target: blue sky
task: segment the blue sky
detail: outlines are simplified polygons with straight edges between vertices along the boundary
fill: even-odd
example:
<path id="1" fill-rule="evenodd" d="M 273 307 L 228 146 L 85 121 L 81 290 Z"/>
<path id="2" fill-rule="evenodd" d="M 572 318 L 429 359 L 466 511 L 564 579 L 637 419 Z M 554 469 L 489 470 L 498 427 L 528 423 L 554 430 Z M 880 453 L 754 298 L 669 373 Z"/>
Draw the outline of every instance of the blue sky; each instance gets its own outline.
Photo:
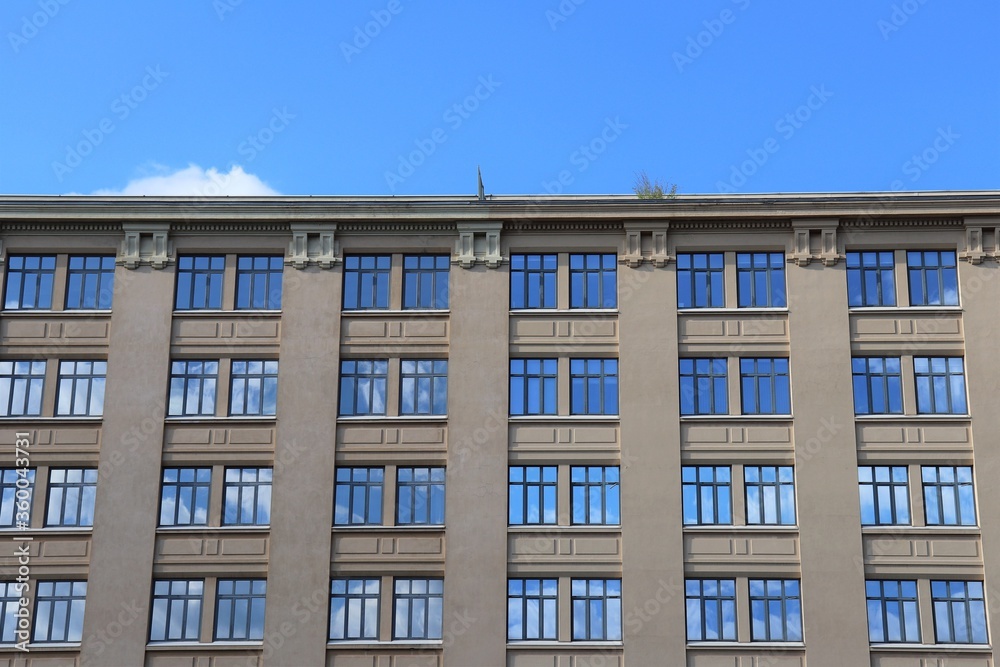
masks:
<path id="1" fill-rule="evenodd" d="M 476 166 L 480 164 L 488 194 L 609 194 L 630 192 L 637 170 L 678 186 L 681 193 L 977 189 L 1000 189 L 1000 4 L 993 0 L 843 0 L 837 3 L 766 3 L 761 0 L 715 0 L 691 3 L 564 1 L 439 3 L 416 0 L 315 1 L 209 0 L 146 3 L 133 0 L 4 0 L 0 5 L 0 193 L 257 194 L 407 195 L 476 193 Z"/>

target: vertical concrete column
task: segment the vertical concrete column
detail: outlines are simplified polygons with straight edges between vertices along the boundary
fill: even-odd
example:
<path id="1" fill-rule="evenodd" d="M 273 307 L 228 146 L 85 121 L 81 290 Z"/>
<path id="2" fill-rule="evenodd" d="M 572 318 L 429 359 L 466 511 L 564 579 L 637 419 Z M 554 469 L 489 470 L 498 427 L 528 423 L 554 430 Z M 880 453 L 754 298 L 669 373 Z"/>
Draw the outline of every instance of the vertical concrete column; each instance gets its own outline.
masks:
<path id="1" fill-rule="evenodd" d="M 143 665 L 148 632 L 151 577 L 158 512 L 162 445 L 169 369 L 174 270 L 145 266 L 132 270 L 119 266 L 116 270 L 96 502 L 81 661 L 85 665 Z M 122 634 L 110 640 L 109 630 L 112 626 Z"/>
<path id="2" fill-rule="evenodd" d="M 274 464 L 267 599 L 264 646 L 264 665 L 288 667 L 325 664 L 329 607 L 329 589 L 333 510 L 334 462 L 339 364 L 342 275 L 341 269 L 325 270 L 313 266 L 300 270 L 286 267 L 282 308 L 283 312 L 279 362 L 277 439 Z"/>
<path id="3" fill-rule="evenodd" d="M 448 447 L 446 501 L 446 576 L 444 584 L 444 665 L 506 665 L 506 632 L 496 630 L 506 628 L 507 515 L 506 510 L 506 488 L 508 455 L 507 430 L 509 331 L 508 302 L 509 274 L 506 268 L 490 269 L 479 264 L 468 270 L 451 266 L 451 311 L 462 315 L 451 320 L 449 360 Z"/>
<path id="4" fill-rule="evenodd" d="M 619 264 L 620 313 L 619 317 L 621 449 L 621 513 L 623 549 L 623 603 L 624 661 L 626 665 L 686 665 L 684 598 L 683 594 L 684 560 L 681 499 L 678 376 L 678 332 L 674 267 L 663 269 L 644 264 L 635 269 Z"/>
<path id="5" fill-rule="evenodd" d="M 787 265 L 790 350 L 790 374 L 796 460 L 796 491 L 800 515 L 801 585 L 804 632 L 807 655 L 836 656 L 838 665 L 868 665 L 870 660 L 866 642 L 858 640 L 867 636 L 864 573 L 859 565 L 862 551 L 857 482 L 857 449 L 854 423 L 849 324 L 844 263 L 825 268 L 818 262 L 803 266 Z"/>
<path id="6" fill-rule="evenodd" d="M 996 360 L 1000 354 L 1000 339 L 996 334 L 998 321 L 996 304 L 1000 301 L 1000 269 L 993 260 L 976 265 L 961 262 L 959 267 L 960 301 L 963 306 L 963 328 L 965 335 L 965 361 L 974 454 L 974 487 L 977 498 L 978 523 L 981 527 L 987 614 L 991 642 L 995 645 L 1000 635 L 1000 484 L 995 483 L 1000 476 L 1000 453 L 997 446 L 997 435 L 1000 431 L 1000 411 L 996 407 L 996 398 L 1000 393 L 1000 379 L 995 372 Z M 933 640 L 933 633 L 923 635 L 925 643 Z"/>

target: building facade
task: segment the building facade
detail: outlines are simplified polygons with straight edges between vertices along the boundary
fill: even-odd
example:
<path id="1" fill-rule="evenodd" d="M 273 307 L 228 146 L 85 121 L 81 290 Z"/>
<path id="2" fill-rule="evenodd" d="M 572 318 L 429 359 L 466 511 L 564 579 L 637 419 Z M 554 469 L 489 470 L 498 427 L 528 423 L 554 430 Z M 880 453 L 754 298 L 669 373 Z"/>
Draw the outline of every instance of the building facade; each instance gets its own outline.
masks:
<path id="1" fill-rule="evenodd" d="M 0 625 L 0 667 L 129 666 L 543 667 L 665 666 L 722 667 L 985 667 L 994 665 L 992 624 L 1000 615 L 1000 412 L 995 405 L 1000 375 L 1000 192 L 689 196 L 647 201 L 629 197 L 289 197 L 229 199 L 0 197 Z"/>

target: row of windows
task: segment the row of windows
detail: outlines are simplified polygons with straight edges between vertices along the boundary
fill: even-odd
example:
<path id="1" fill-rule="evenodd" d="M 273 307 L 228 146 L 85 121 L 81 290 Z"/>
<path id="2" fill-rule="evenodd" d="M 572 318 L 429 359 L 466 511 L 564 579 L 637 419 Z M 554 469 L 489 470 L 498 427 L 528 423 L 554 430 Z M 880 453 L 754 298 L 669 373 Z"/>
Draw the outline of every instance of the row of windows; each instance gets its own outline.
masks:
<path id="1" fill-rule="evenodd" d="M 50 468 L 48 472 L 47 493 L 43 527 L 93 527 L 98 470 L 93 468 Z M 261 526 L 270 524 L 272 468 L 225 468 L 221 526 Z M 161 525 L 207 525 L 208 501 L 212 469 L 187 469 L 167 468 L 163 474 L 160 517 Z M 34 492 L 35 470 L 0 469 L 0 528 L 26 528 L 30 526 Z"/>
<path id="2" fill-rule="evenodd" d="M 968 466 L 921 466 L 920 473 L 923 495 L 925 525 L 953 525 L 972 526 L 976 525 L 975 499 L 972 468 Z M 862 525 L 910 525 L 909 472 L 907 466 L 859 466 L 858 474 L 862 521 Z"/>
<path id="3" fill-rule="evenodd" d="M 936 644 L 987 644 L 985 603 L 983 583 L 978 581 L 930 581 L 930 587 Z M 866 587 L 869 639 L 873 643 L 917 643 L 921 642 L 918 608 L 917 582 L 904 580 L 867 580 Z M 685 582 L 687 640 L 692 641 L 737 641 L 737 581 L 732 579 L 690 579 Z M 801 597 L 797 580 L 749 579 L 750 635 L 752 641 L 802 641 Z"/>
<path id="4" fill-rule="evenodd" d="M 906 253 L 910 306 L 958 305 L 957 261 L 955 251 L 910 251 Z M 782 252 L 736 252 L 737 307 L 786 307 L 784 256 Z M 894 251 L 847 252 L 847 276 L 849 303 L 851 307 L 896 306 Z M 725 307 L 724 252 L 677 253 L 677 291 L 679 308 Z M 569 254 L 570 308 L 617 308 L 617 258 L 615 254 Z M 8 258 L 5 309 L 51 309 L 57 256 L 53 255 L 12 255 Z M 510 258 L 510 308 L 515 309 L 556 308 L 558 254 L 514 254 Z M 184 255 L 177 257 L 176 310 L 221 309 L 226 255 Z M 347 255 L 344 260 L 344 310 L 389 309 L 392 255 Z M 448 309 L 450 256 L 444 255 L 405 255 L 402 261 L 402 307 L 408 309 Z M 115 256 L 70 256 L 68 260 L 65 309 L 111 309 Z M 236 309 L 281 309 L 283 258 L 279 256 L 238 256 L 236 260 Z"/>
<path id="5" fill-rule="evenodd" d="M 961 357 L 913 357 L 913 372 L 917 414 L 967 414 L 964 361 Z M 903 382 L 901 358 L 897 357 L 857 357 L 852 359 L 855 414 L 903 414 Z M 791 414 L 791 403 L 788 360 L 783 358 L 740 358 L 741 414 Z M 681 415 L 729 415 L 727 375 L 729 362 L 724 358 L 681 358 L 679 364 Z"/>
<path id="6" fill-rule="evenodd" d="M 976 581 L 930 581 L 930 589 L 936 643 L 949 644 L 984 644 L 988 643 L 983 582 Z M 918 584 L 912 580 L 869 580 L 865 584 L 869 634 L 871 643 L 920 643 Z M 748 579 L 751 641 L 802 642 L 801 587 L 797 579 Z M 171 580 L 153 582 L 149 642 L 200 641 L 206 580 Z M 686 633 L 690 642 L 737 640 L 737 582 L 733 579 L 690 579 L 685 582 Z M 620 579 L 572 579 L 570 583 L 571 628 L 573 641 L 622 641 L 622 596 Z M 507 608 L 507 640 L 512 641 L 557 641 L 559 585 L 558 579 L 508 579 Z M 330 588 L 329 641 L 380 640 L 381 578 L 332 579 Z M 254 641 L 263 639 L 266 596 L 266 579 L 217 579 L 215 594 L 214 641 Z M 86 581 L 41 581 L 36 584 L 33 642 L 76 643 L 81 642 L 87 589 Z M 443 579 L 393 579 L 393 640 L 441 640 L 443 628 Z M 27 585 L 0 581 L 0 644 L 15 644 L 18 616 Z"/>
<path id="7" fill-rule="evenodd" d="M 961 357 L 916 357 L 912 358 L 918 414 L 967 414 L 964 363 Z M 728 360 L 723 358 L 685 358 L 678 360 L 681 415 L 728 415 Z M 856 414 L 903 414 L 901 361 L 899 357 L 862 357 L 851 359 Z M 741 414 L 791 414 L 789 371 L 787 358 L 740 358 Z M 570 413 L 576 415 L 618 415 L 618 363 L 616 359 L 570 359 Z M 511 359 L 510 364 L 510 415 L 557 415 L 558 359 Z M 188 360 L 171 362 L 168 416 L 215 416 L 219 362 L 215 360 Z M 386 416 L 389 360 L 342 360 L 339 415 L 344 416 Z M 278 361 L 233 359 L 230 374 L 229 416 L 272 416 L 276 414 Z M 447 360 L 400 360 L 399 415 L 445 415 L 447 411 Z M 102 416 L 107 361 L 60 361 L 55 414 L 59 416 Z M 46 361 L 0 361 L 0 416 L 40 416 Z"/>

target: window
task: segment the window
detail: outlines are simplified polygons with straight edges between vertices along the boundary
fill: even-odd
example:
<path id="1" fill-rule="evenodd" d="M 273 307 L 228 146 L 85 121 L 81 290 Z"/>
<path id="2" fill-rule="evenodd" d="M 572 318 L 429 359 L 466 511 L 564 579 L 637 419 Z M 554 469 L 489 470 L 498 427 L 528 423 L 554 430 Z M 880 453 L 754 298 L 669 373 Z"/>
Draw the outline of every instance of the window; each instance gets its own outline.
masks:
<path id="1" fill-rule="evenodd" d="M 571 415 L 618 415 L 618 359 L 570 359 L 571 381 Z"/>
<path id="2" fill-rule="evenodd" d="M 401 399 L 400 414 L 405 415 L 447 415 L 447 370 L 448 362 L 444 360 L 401 360 Z"/>
<path id="3" fill-rule="evenodd" d="M 152 608 L 150 628 L 150 642 L 189 641 L 199 641 L 200 635 L 202 600 L 204 584 L 202 580 L 156 580 L 153 585 Z"/>
<path id="4" fill-rule="evenodd" d="M 281 306 L 283 279 L 283 258 L 279 256 L 242 256 L 237 258 L 236 309 L 279 310 Z"/>
<path id="5" fill-rule="evenodd" d="M 687 641 L 736 641 L 735 580 L 721 579 L 690 579 L 685 582 Z"/>
<path id="6" fill-rule="evenodd" d="M 223 525 L 269 526 L 272 473 L 272 468 L 227 468 L 225 472 Z"/>
<path id="7" fill-rule="evenodd" d="M 510 466 L 509 471 L 509 524 L 516 525 L 556 524 L 557 520 L 557 466 Z"/>
<path id="8" fill-rule="evenodd" d="M 727 385 L 727 359 L 683 359 L 679 359 L 681 415 L 711 415 L 726 414 L 728 410 Z"/>
<path id="9" fill-rule="evenodd" d="M 56 416 L 102 416 L 103 412 L 107 361 L 60 361 L 59 366 L 59 374 L 56 403 Z"/>
<path id="10" fill-rule="evenodd" d="M 278 361 L 252 360 L 254 361 L 234 360 L 232 364 L 229 415 L 234 416 L 275 416 L 276 410 L 278 371 Z"/>
<path id="11" fill-rule="evenodd" d="M 74 469 L 52 468 L 49 473 L 47 508 L 45 526 L 50 527 L 87 527 L 93 525 L 94 506 L 98 473 L 97 469 Z"/>
<path id="12" fill-rule="evenodd" d="M 558 613 L 557 604 L 558 579 L 509 579 L 508 584 L 508 602 L 507 635 L 508 641 L 518 641 L 557 640 Z"/>
<path id="13" fill-rule="evenodd" d="M 724 253 L 677 253 L 677 290 L 678 308 L 720 308 L 725 306 L 724 279 Z"/>
<path id="14" fill-rule="evenodd" d="M 4 410 L 0 416 L 7 417 L 40 416 L 46 363 L 45 361 L 0 361 L 0 410 Z"/>
<path id="15" fill-rule="evenodd" d="M 81 642 L 87 589 L 87 581 L 41 581 L 37 583 L 33 641 L 38 642 L 65 643 Z"/>
<path id="16" fill-rule="evenodd" d="M 912 251 L 907 253 L 910 301 L 911 306 L 959 305 L 958 290 L 956 253 L 952 251 Z"/>
<path id="17" fill-rule="evenodd" d="M 620 525 L 620 471 L 618 466 L 574 466 L 570 468 L 572 523 L 583 525 Z"/>
<path id="18" fill-rule="evenodd" d="M 796 521 L 795 514 L 794 474 L 792 466 L 744 466 L 747 521 L 747 525 L 794 525 Z"/>
<path id="19" fill-rule="evenodd" d="M 219 361 L 201 360 L 199 361 L 172 361 L 168 410 L 168 416 L 214 416 Z"/>
<path id="20" fill-rule="evenodd" d="M 370 640 L 374 641 L 378 639 L 380 594 L 380 579 L 332 579 L 331 584 L 330 619 L 329 638 L 332 641 L 353 640 Z"/>
<path id="21" fill-rule="evenodd" d="M 762 579 L 749 579 L 751 613 L 751 641 L 802 641 L 801 603 L 798 580 Z"/>
<path id="22" fill-rule="evenodd" d="M 20 607 L 20 600 L 23 594 L 28 591 L 28 584 L 11 581 L 9 582 L 0 582 L 0 644 L 13 644 L 17 642 L 16 634 L 18 622 L 17 613 Z"/>
<path id="23" fill-rule="evenodd" d="M 737 253 L 737 287 L 739 307 L 764 307 L 781 308 L 786 307 L 784 253 Z"/>
<path id="24" fill-rule="evenodd" d="M 389 288 L 391 259 L 390 255 L 366 256 L 349 255 L 344 258 L 344 294 L 343 309 L 349 310 L 387 309 L 389 305 Z"/>
<path id="25" fill-rule="evenodd" d="M 616 272 L 617 260 L 615 254 L 571 254 L 569 258 L 570 262 L 570 308 L 617 308 L 617 289 Z"/>
<path id="26" fill-rule="evenodd" d="M 529 309 L 552 308 L 557 307 L 556 298 L 557 254 L 512 254 L 510 258 L 510 309 Z"/>
<path id="27" fill-rule="evenodd" d="M 573 579 L 571 583 L 572 605 L 572 637 L 574 641 L 598 640 L 618 641 L 622 640 L 622 616 L 621 579 Z"/>
<path id="28" fill-rule="evenodd" d="M 791 415 L 788 358 L 742 358 L 740 362 L 742 397 L 742 414 L 758 414 Z"/>
<path id="29" fill-rule="evenodd" d="M 382 509 L 384 470 L 380 468 L 345 468 L 337 467 L 336 474 L 334 520 L 334 525 L 382 525 Z"/>
<path id="30" fill-rule="evenodd" d="M 902 414 L 902 393 L 900 359 L 896 357 L 870 357 L 866 358 L 852 358 L 853 389 L 855 413 L 859 415 L 872 414 Z"/>
<path id="31" fill-rule="evenodd" d="M 910 525 L 908 485 L 908 475 L 906 466 L 859 466 L 858 471 L 862 525 Z"/>
<path id="32" fill-rule="evenodd" d="M 204 526 L 208 523 L 207 518 L 212 472 L 211 468 L 163 468 L 160 513 L 160 526 Z"/>
<path id="33" fill-rule="evenodd" d="M 443 581 L 439 579 L 396 579 L 394 583 L 394 639 L 413 640 L 433 640 L 442 638 L 443 614 Z"/>
<path id="34" fill-rule="evenodd" d="M 968 414 L 965 390 L 964 365 L 962 357 L 914 357 L 914 363 L 917 399 L 917 411 L 921 414 Z"/>
<path id="35" fill-rule="evenodd" d="M 972 470 L 970 466 L 922 466 L 922 476 L 926 525 L 976 525 L 976 517 Z"/>
<path id="36" fill-rule="evenodd" d="M 728 525 L 732 523 L 731 500 L 731 469 L 727 466 L 682 466 L 682 490 L 683 524 L 688 525 Z"/>
<path id="37" fill-rule="evenodd" d="M 511 416 L 528 415 L 554 415 L 557 411 L 557 359 L 510 359 L 510 412 Z"/>
<path id="38" fill-rule="evenodd" d="M 177 281 L 175 309 L 182 310 L 220 309 L 222 304 L 222 296 L 225 262 L 225 255 L 218 256 L 179 256 L 177 262 Z"/>
<path id="39" fill-rule="evenodd" d="M 0 469 L 0 528 L 26 528 L 29 524 L 34 488 L 35 470 L 28 470 L 12 468 Z"/>
<path id="40" fill-rule="evenodd" d="M 876 580 L 867 580 L 866 585 L 869 637 L 871 643 L 881 643 L 920 642 L 920 636 L 916 581 Z"/>
<path id="41" fill-rule="evenodd" d="M 68 279 L 65 309 L 111 309 L 114 286 L 115 256 L 68 256 Z"/>
<path id="42" fill-rule="evenodd" d="M 378 416 L 386 414 L 386 394 L 388 362 L 384 360 L 341 360 L 340 416 Z"/>
<path id="43" fill-rule="evenodd" d="M 931 586 L 936 642 L 956 644 L 987 644 L 986 613 L 983 582 L 974 581 L 931 581 Z"/>
<path id="44" fill-rule="evenodd" d="M 846 252 L 848 296 L 848 307 L 887 307 L 896 305 L 894 273 L 894 253 L 890 251 L 870 251 L 858 252 Z"/>
<path id="45" fill-rule="evenodd" d="M 403 261 L 403 309 L 447 309 L 449 305 L 449 274 L 450 258 L 446 256 L 404 256 Z"/>
<path id="46" fill-rule="evenodd" d="M 445 468 L 441 467 L 424 468 L 397 468 L 397 525 L 443 525 L 445 509 Z"/>
<path id="47" fill-rule="evenodd" d="M 24 310 L 33 309 L 46 310 L 51 308 L 56 259 L 55 255 L 40 256 L 18 255 L 10 255 L 7 261 L 8 265 L 4 308 Z"/>
<path id="48" fill-rule="evenodd" d="M 219 579 L 217 583 L 215 639 L 221 641 L 246 641 L 263 639 L 265 609 L 266 579 Z"/>

